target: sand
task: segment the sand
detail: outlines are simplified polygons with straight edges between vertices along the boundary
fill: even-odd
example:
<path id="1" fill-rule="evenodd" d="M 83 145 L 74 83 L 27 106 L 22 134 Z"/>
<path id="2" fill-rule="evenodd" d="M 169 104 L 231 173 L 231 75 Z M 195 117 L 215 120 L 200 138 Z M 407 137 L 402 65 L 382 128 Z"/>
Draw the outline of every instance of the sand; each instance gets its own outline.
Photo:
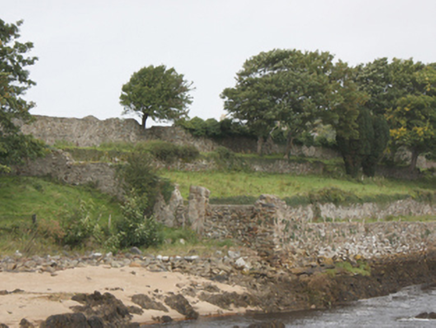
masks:
<path id="1" fill-rule="evenodd" d="M 0 322 L 12 327 L 19 327 L 19 322 L 24 318 L 37 325 L 51 315 L 72 312 L 69 307 L 80 304 L 71 300 L 72 295 L 78 293 L 109 292 L 122 301 L 127 306 L 132 305 L 139 306 L 131 302 L 131 297 L 136 294 L 145 294 L 151 297 L 155 295 L 165 295 L 169 292 L 177 293 L 192 284 L 200 287 L 211 283 L 223 291 L 243 293 L 245 289 L 239 286 L 231 286 L 190 275 L 173 272 L 151 272 L 144 268 L 137 267 L 112 268 L 105 266 L 87 267 L 57 271 L 53 275 L 48 272 L 40 273 L 24 273 L 0 272 L 0 291 L 9 291 L 4 295 L 0 295 Z M 225 310 L 206 302 L 184 295 L 197 312 L 201 315 L 213 315 L 243 312 L 247 309 L 239 309 Z M 132 322 L 147 323 L 153 323 L 153 317 L 168 315 L 175 319 L 182 319 L 183 315 L 169 308 L 169 313 L 153 310 L 145 310 L 142 315 L 134 315 Z M 17 289 L 23 290 L 21 292 L 10 293 Z"/>

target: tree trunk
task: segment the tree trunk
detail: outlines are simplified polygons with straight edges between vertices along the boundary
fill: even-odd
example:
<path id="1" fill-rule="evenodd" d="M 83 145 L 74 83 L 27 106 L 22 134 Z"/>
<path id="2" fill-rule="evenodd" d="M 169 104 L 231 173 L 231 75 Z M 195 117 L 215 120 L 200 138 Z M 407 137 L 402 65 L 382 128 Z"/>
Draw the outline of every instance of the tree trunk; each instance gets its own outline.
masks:
<path id="1" fill-rule="evenodd" d="M 149 116 L 145 114 L 144 113 L 142 117 L 142 121 L 141 125 L 144 130 L 146 127 L 146 121 L 148 117 Z"/>
<path id="2" fill-rule="evenodd" d="M 289 161 L 290 160 L 291 152 L 293 148 L 293 135 L 291 131 L 290 130 L 287 136 L 286 153 L 286 157 Z"/>
<path id="3" fill-rule="evenodd" d="M 412 173 L 415 169 L 417 164 L 417 160 L 420 153 L 417 148 L 413 148 L 412 151 L 411 161 L 409 169 L 409 172 Z"/>
<path id="4" fill-rule="evenodd" d="M 257 146 L 257 154 L 260 156 L 264 155 L 263 154 L 263 148 L 264 138 L 261 136 L 258 137 Z"/>

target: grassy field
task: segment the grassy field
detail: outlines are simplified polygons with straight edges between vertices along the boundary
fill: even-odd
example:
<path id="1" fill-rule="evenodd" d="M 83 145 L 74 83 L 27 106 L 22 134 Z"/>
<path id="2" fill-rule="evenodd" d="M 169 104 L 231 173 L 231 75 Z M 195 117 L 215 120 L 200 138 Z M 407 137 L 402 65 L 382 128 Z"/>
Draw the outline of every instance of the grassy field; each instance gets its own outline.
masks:
<path id="1" fill-rule="evenodd" d="M 381 195 L 387 196 L 406 195 L 414 196 L 418 190 L 434 191 L 436 187 L 432 180 L 412 181 L 390 180 L 391 179 L 377 178 L 358 180 L 345 178 L 341 179 L 310 175 L 302 175 L 298 176 L 287 174 L 277 174 L 232 172 L 228 173 L 222 172 L 191 172 L 169 171 L 161 171 L 160 175 L 179 185 L 183 198 L 187 199 L 189 195 L 189 189 L 191 185 L 201 186 L 205 187 L 211 191 L 211 198 L 229 198 L 243 195 L 257 197 L 262 194 L 272 194 L 281 198 L 299 196 L 303 196 L 313 192 L 328 188 L 336 188 L 348 193 L 350 193 L 362 199 L 376 199 Z"/>

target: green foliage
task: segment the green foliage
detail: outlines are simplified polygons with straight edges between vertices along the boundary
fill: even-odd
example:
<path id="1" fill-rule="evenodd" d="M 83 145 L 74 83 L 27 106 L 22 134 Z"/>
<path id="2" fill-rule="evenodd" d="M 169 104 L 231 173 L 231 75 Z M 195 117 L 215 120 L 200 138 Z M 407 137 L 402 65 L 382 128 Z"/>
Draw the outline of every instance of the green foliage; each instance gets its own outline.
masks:
<path id="1" fill-rule="evenodd" d="M 264 52 L 252 57 L 245 62 L 242 70 L 237 73 L 236 86 L 232 88 L 227 88 L 223 91 L 221 96 L 224 100 L 224 107 L 234 118 L 246 123 L 252 132 L 259 138 L 260 144 L 279 123 L 287 128 L 289 141 L 292 146 L 292 139 L 297 137 L 313 123 L 328 106 L 330 91 L 330 83 L 328 75 L 331 71 L 333 56 L 326 52 L 302 52 L 298 50 L 287 50 L 275 49 L 268 52 Z M 262 151 L 261 146 L 258 151 Z"/>
<path id="2" fill-rule="evenodd" d="M 340 262 L 336 262 L 335 264 L 335 268 L 326 270 L 327 274 L 334 277 L 338 274 L 359 275 L 366 276 L 370 276 L 371 274 L 371 268 L 368 262 L 367 262 L 363 260 L 359 260 L 354 264 L 353 264 L 347 261 Z"/>
<path id="3" fill-rule="evenodd" d="M 152 154 L 141 152 L 131 152 L 127 159 L 127 163 L 120 165 L 118 171 L 118 176 L 122 182 L 122 186 L 126 194 L 146 200 L 146 205 L 143 206 L 144 211 L 143 215 L 151 216 L 153 212 L 153 208 L 156 202 L 158 194 L 161 194 L 167 202 L 168 201 L 174 188 L 170 181 L 164 178 L 159 177 L 152 161 Z"/>
<path id="4" fill-rule="evenodd" d="M 178 160 L 182 160 L 185 162 L 191 162 L 198 158 L 199 158 L 200 154 L 198 150 L 195 146 L 191 145 L 187 146 L 179 146 L 172 143 L 167 142 L 163 141 L 153 141 L 148 143 L 147 147 L 152 155 L 157 159 L 167 164 L 171 164 Z"/>
<path id="5" fill-rule="evenodd" d="M 168 243 L 174 244 L 179 243 L 181 239 L 183 239 L 185 243 L 192 245 L 198 244 L 200 242 L 199 237 L 195 231 L 191 229 L 187 228 L 176 228 L 164 227 L 162 233 L 166 242 Z"/>
<path id="6" fill-rule="evenodd" d="M 236 136 L 252 138 L 254 136 L 248 130 L 247 126 L 240 123 L 227 118 L 218 122 L 216 119 L 212 118 L 205 120 L 198 117 L 195 117 L 191 119 L 182 119 L 177 121 L 176 124 L 182 127 L 188 131 L 194 136 L 199 137 L 207 137 L 217 139 Z"/>
<path id="7" fill-rule="evenodd" d="M 386 116 L 391 128 L 391 136 L 395 148 L 402 146 L 406 146 L 412 153 L 412 159 L 410 165 L 410 170 L 414 170 L 416 166 L 418 156 L 423 153 L 436 150 L 436 68 L 432 65 L 424 65 L 419 62 L 414 64 L 412 60 L 404 61 L 395 60 L 392 64 L 395 68 L 395 77 L 404 83 L 404 80 L 408 81 L 407 85 L 407 92 L 396 99 L 395 107 L 389 108 L 386 113 Z"/>
<path id="8" fill-rule="evenodd" d="M 143 216 L 146 209 L 146 199 L 137 197 L 135 194 L 134 196 L 127 197 L 123 206 L 122 205 L 123 215 L 123 220 L 118 222 L 117 229 L 118 232 L 109 238 L 107 242 L 108 248 L 115 249 L 121 249 L 134 246 L 147 248 L 153 246 L 157 246 L 163 242 L 160 225 L 155 221 L 153 217 L 147 218 Z"/>
<path id="9" fill-rule="evenodd" d="M 247 166 L 245 161 L 240 157 L 239 157 L 232 151 L 225 147 L 219 147 L 214 151 L 213 158 L 217 166 L 220 170 L 229 171 L 240 171 L 247 170 Z"/>
<path id="10" fill-rule="evenodd" d="M 192 97 L 188 94 L 192 89 L 192 84 L 185 80 L 183 75 L 176 72 L 174 68 L 167 69 L 164 65 L 156 66 L 151 65 L 141 69 L 133 74 L 128 82 L 122 86 L 122 92 L 120 96 L 120 102 L 124 107 L 124 114 L 131 112 L 135 113 L 142 118 L 142 126 L 144 129 L 148 116 L 154 120 L 176 120 L 188 115 L 187 106 L 192 103 Z"/>
<path id="11" fill-rule="evenodd" d="M 32 102 L 27 102 L 22 96 L 26 93 L 24 92 L 36 83 L 29 79 L 29 72 L 24 68 L 34 64 L 37 59 L 36 57 L 27 57 L 26 53 L 30 52 L 33 47 L 31 42 L 22 43 L 16 40 L 20 37 L 19 30 L 19 26 L 23 23 L 20 21 L 15 24 L 8 24 L 0 19 L 0 172 L 9 170 L 8 165 L 19 162 L 24 158 L 32 158 L 43 155 L 43 144 L 30 136 L 24 136 L 16 124 L 15 120 L 19 120 L 24 124 L 30 122 L 32 118 L 29 111 L 35 104 Z"/>
<path id="12" fill-rule="evenodd" d="M 97 216 L 92 215 L 95 205 L 90 201 L 86 201 L 82 200 L 79 207 L 74 211 L 67 211 L 61 214 L 60 223 L 60 227 L 64 234 L 57 233 L 58 242 L 63 245 L 67 245 L 73 247 L 96 244 L 100 244 L 103 240 L 105 235 L 100 222 L 101 216 Z"/>

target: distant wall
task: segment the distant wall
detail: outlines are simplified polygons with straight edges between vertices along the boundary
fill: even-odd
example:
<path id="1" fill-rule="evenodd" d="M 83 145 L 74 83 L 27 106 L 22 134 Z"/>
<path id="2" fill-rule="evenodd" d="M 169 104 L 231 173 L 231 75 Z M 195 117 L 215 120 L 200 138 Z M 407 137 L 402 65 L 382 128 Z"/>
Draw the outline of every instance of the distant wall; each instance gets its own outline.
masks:
<path id="1" fill-rule="evenodd" d="M 57 141 L 66 141 L 80 147 L 97 146 L 106 142 L 130 142 L 134 143 L 147 140 L 152 140 L 157 139 L 167 141 L 179 145 L 194 145 L 200 152 L 209 152 L 215 150 L 218 146 L 223 146 L 228 148 L 235 152 L 244 153 L 255 153 L 257 148 L 256 140 L 244 137 L 238 138 L 233 138 L 229 137 L 218 140 L 212 140 L 208 138 L 200 137 L 195 137 L 181 127 L 177 126 L 154 126 L 145 130 L 140 125 L 135 119 L 126 119 L 112 118 L 104 120 L 100 120 L 92 116 L 88 116 L 82 119 L 72 118 L 65 118 L 34 115 L 35 121 L 28 125 L 21 125 L 21 129 L 24 134 L 31 134 L 35 137 L 44 141 L 51 146 Z M 293 151 L 293 154 L 306 156 L 308 157 L 329 158 L 337 157 L 337 153 L 331 150 L 325 149 L 318 147 L 300 147 L 296 146 Z M 266 150 L 267 153 L 284 151 L 283 147 L 271 143 Z"/>
<path id="2" fill-rule="evenodd" d="M 168 141 L 180 145 L 184 145 L 188 144 L 193 145 L 203 152 L 213 151 L 219 145 L 208 139 L 204 138 L 196 138 L 191 135 L 180 127 L 154 127 L 144 130 L 136 120 L 132 119 L 126 119 L 112 118 L 104 120 L 99 120 L 91 115 L 81 119 L 73 118 L 64 118 L 34 115 L 35 121 L 28 125 L 21 125 L 21 129 L 24 134 L 31 134 L 36 138 L 43 140 L 48 144 L 52 145 L 57 141 L 66 141 L 80 147 L 97 146 L 106 142 L 130 142 L 135 143 L 141 141 L 157 139 Z"/>

